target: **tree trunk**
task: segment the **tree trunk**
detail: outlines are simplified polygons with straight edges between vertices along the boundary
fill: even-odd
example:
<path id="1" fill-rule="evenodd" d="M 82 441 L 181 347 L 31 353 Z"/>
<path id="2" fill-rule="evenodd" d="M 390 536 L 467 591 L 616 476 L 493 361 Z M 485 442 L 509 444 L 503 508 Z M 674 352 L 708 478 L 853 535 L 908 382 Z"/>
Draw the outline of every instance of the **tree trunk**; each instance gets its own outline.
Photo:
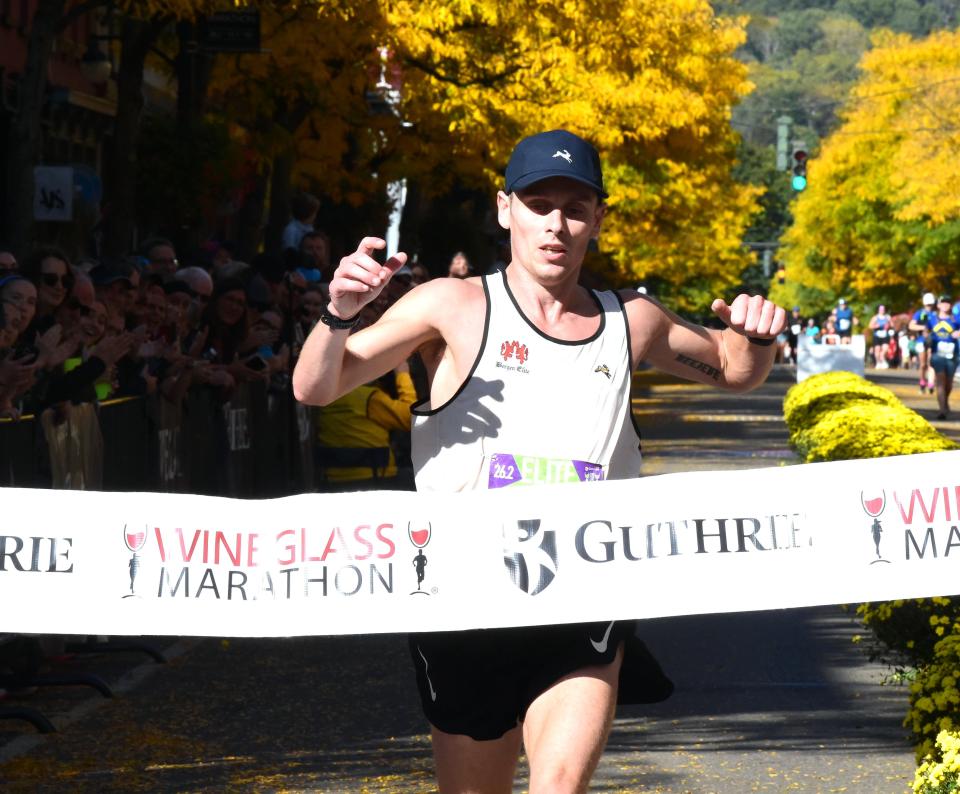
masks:
<path id="1" fill-rule="evenodd" d="M 189 135 L 201 121 L 206 104 L 206 96 L 215 56 L 200 49 L 196 35 L 196 25 L 190 21 L 184 20 L 177 23 L 177 33 L 179 41 L 179 50 L 175 64 L 177 79 L 177 119 L 182 135 Z"/>
<path id="2" fill-rule="evenodd" d="M 267 252 L 279 252 L 281 248 L 281 241 L 283 230 L 290 219 L 290 207 L 292 174 L 295 161 L 295 149 L 292 145 L 275 157 L 271 166 L 268 218 L 264 236 L 264 247 Z"/>
<path id="3" fill-rule="evenodd" d="M 4 201 L 0 202 L 0 239 L 5 239 L 19 258 L 26 255 L 28 246 L 32 243 L 33 211 L 33 168 L 39 160 L 41 136 L 41 118 L 46 95 L 48 64 L 58 29 L 58 25 L 64 13 L 66 0 L 39 0 L 30 30 L 26 61 L 19 83 L 17 111 L 11 121 L 6 149 L 4 153 Z"/>
<path id="4" fill-rule="evenodd" d="M 296 133 L 307 118 L 312 108 L 305 100 L 299 99 L 294 105 L 278 113 L 274 120 L 276 125 L 285 131 L 289 136 L 288 145 L 273 161 L 271 171 L 268 216 L 264 237 L 264 245 L 267 252 L 279 252 L 283 230 L 290 219 L 290 206 L 293 184 L 292 180 L 297 153 Z"/>
<path id="5" fill-rule="evenodd" d="M 117 109 L 113 137 L 104 168 L 106 201 L 105 205 L 102 253 L 104 257 L 116 259 L 128 253 L 133 246 L 136 227 L 137 144 L 143 105 L 143 83 L 145 62 L 149 51 L 168 21 L 164 19 L 145 21 L 127 18 L 123 22 L 121 34 L 122 47 L 120 63 L 117 75 Z"/>
<path id="6" fill-rule="evenodd" d="M 252 188 L 246 195 L 234 219 L 235 232 L 233 236 L 237 247 L 237 258 L 242 261 L 251 262 L 259 249 L 262 240 L 264 224 L 264 212 L 267 188 L 268 176 L 262 169 L 258 169 L 257 173 L 251 177 L 254 184 Z"/>

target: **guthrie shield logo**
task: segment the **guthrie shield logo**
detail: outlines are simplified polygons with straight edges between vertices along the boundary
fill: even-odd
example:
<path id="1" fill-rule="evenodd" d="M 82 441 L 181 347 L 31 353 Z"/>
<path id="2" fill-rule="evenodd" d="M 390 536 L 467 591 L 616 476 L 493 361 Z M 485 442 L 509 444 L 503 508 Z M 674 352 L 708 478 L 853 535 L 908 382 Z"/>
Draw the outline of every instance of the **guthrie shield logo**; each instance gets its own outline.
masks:
<path id="1" fill-rule="evenodd" d="M 558 567 L 558 561 L 555 531 L 541 529 L 541 519 L 517 520 L 515 524 L 504 524 L 503 530 L 504 552 L 504 564 L 514 584 L 529 595 L 537 595 L 549 586 L 556 576 Z"/>

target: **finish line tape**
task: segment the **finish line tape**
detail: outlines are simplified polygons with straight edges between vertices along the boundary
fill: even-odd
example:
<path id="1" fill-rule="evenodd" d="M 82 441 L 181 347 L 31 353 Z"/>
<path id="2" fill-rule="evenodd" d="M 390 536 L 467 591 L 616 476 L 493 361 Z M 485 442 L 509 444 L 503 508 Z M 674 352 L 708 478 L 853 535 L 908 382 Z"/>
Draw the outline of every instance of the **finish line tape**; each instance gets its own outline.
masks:
<path id="1" fill-rule="evenodd" d="M 129 635 L 280 636 L 466 629 L 758 610 L 953 594 L 960 586 L 960 451 L 923 455 L 750 470 L 672 474 L 638 479 L 454 494 L 393 492 L 301 495 L 273 500 L 249 501 L 189 495 L 4 489 L 0 539 L 0 632 Z"/>

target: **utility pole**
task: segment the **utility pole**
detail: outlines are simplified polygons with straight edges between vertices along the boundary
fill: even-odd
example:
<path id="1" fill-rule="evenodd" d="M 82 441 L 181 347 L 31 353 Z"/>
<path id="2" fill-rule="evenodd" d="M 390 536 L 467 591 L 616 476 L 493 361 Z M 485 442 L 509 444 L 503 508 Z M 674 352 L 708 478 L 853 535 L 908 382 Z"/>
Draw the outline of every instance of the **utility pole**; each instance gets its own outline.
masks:
<path id="1" fill-rule="evenodd" d="M 789 167 L 789 131 L 793 121 L 791 117 L 784 115 L 777 118 L 777 153 L 776 166 L 778 171 L 787 171 Z"/>

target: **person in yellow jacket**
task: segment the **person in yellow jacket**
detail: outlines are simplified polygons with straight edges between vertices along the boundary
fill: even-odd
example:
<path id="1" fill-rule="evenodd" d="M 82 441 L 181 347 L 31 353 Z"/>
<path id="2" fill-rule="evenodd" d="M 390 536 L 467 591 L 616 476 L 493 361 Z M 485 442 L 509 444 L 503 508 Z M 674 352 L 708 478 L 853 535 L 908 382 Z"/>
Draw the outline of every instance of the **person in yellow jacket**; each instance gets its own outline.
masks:
<path id="1" fill-rule="evenodd" d="M 375 383 L 360 386 L 326 406 L 317 409 L 317 458 L 324 481 L 337 490 L 359 490 L 367 488 L 389 489 L 401 487 L 395 457 L 390 444 L 390 430 L 409 432 L 411 425 L 411 407 L 418 399 L 407 363 L 403 362 L 394 371 L 397 397 L 393 398 L 388 392 Z"/>

